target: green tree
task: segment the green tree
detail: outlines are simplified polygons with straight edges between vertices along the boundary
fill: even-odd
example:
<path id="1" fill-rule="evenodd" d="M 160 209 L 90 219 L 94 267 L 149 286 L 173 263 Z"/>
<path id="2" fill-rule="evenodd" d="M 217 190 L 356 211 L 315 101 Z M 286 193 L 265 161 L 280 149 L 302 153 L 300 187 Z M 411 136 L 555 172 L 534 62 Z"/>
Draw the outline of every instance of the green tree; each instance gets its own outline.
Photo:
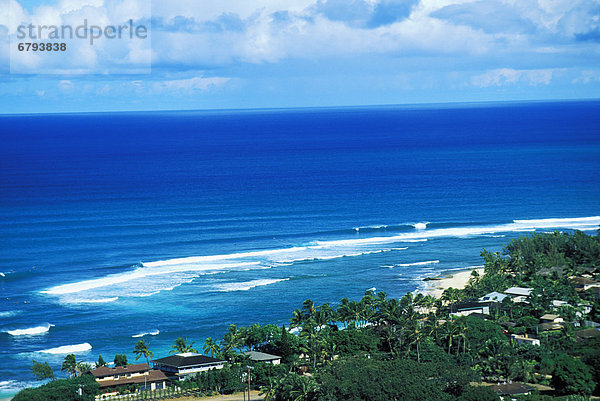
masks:
<path id="1" fill-rule="evenodd" d="M 41 363 L 33 360 L 31 369 L 33 373 L 37 380 L 42 380 L 49 379 L 54 380 L 54 373 L 52 369 L 47 362 Z"/>
<path id="2" fill-rule="evenodd" d="M 591 372 L 589 367 L 581 361 L 565 354 L 560 354 L 555 359 L 555 366 L 551 382 L 552 386 L 556 389 L 557 393 L 565 395 L 570 394 L 590 395 L 595 387 Z"/>
<path id="3" fill-rule="evenodd" d="M 101 354 L 100 354 L 98 358 L 98 360 L 96 364 L 97 367 L 102 367 L 107 366 L 107 364 L 103 358 Z"/>
<path id="4" fill-rule="evenodd" d="M 475 387 L 471 387 L 464 392 L 458 399 L 458 401 L 499 401 L 500 397 L 488 387 L 479 386 Z"/>
<path id="5" fill-rule="evenodd" d="M 64 359 L 63 363 L 62 364 L 61 371 L 64 371 L 68 373 L 70 377 L 72 377 L 76 375 L 77 369 L 77 363 L 76 358 L 74 354 L 68 354 Z"/>
<path id="6" fill-rule="evenodd" d="M 194 342 L 189 342 L 188 344 L 187 338 L 182 337 L 178 337 L 175 341 L 173 346 L 171 348 L 173 349 L 169 352 L 172 354 L 185 353 L 193 352 L 195 353 L 199 352 L 197 350 L 193 348 Z"/>
<path id="7" fill-rule="evenodd" d="M 204 347 L 203 349 L 205 353 L 210 355 L 212 357 L 219 354 L 220 350 L 220 347 L 218 343 L 210 337 L 205 340 Z"/>
<path id="8" fill-rule="evenodd" d="M 136 356 L 135 361 L 136 361 L 141 357 L 145 357 L 147 361 L 148 365 L 149 364 L 149 360 L 153 355 L 152 351 L 149 348 L 149 342 L 147 343 L 143 340 L 139 340 L 136 344 L 134 348 L 133 352 Z"/>
<path id="9" fill-rule="evenodd" d="M 114 363 L 116 367 L 121 366 L 123 367 L 128 365 L 128 363 L 127 356 L 124 354 L 116 354 L 114 359 Z"/>

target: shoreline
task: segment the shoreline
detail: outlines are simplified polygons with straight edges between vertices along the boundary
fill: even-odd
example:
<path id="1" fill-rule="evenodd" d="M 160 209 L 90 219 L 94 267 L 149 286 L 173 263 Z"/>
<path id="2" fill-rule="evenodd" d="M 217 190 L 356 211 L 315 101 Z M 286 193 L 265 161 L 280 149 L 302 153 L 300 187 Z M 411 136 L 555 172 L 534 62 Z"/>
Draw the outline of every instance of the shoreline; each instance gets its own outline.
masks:
<path id="1" fill-rule="evenodd" d="M 444 290 L 451 287 L 458 289 L 462 289 L 467 285 L 473 271 L 477 271 L 481 277 L 483 274 L 484 270 L 483 266 L 478 268 L 465 270 L 448 275 L 431 277 L 423 280 L 425 287 L 421 292 L 425 295 L 430 295 L 436 298 L 440 298 Z"/>

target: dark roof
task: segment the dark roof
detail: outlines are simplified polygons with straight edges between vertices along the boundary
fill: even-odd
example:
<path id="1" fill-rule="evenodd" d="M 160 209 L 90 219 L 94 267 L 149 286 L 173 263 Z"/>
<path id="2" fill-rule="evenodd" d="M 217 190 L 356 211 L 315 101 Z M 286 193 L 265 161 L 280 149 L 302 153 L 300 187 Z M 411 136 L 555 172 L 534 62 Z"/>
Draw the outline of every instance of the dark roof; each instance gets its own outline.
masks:
<path id="1" fill-rule="evenodd" d="M 272 361 L 277 360 L 282 358 L 279 356 L 274 355 L 266 353 L 253 351 L 249 351 L 244 354 L 250 357 L 248 358 L 253 361 Z"/>
<path id="2" fill-rule="evenodd" d="M 150 366 L 146 363 L 130 365 L 124 367 L 120 366 L 116 367 L 100 367 L 89 372 L 96 377 L 103 377 L 116 375 L 120 375 L 132 373 L 144 372 L 150 370 Z"/>
<path id="3" fill-rule="evenodd" d="M 114 387 L 125 385 L 147 383 L 167 381 L 168 379 L 162 371 L 158 370 L 150 370 L 147 375 L 138 376 L 129 378 L 123 378 L 116 380 L 99 381 L 100 386 L 101 388 Z"/>
<path id="4" fill-rule="evenodd" d="M 210 364 L 217 363 L 223 363 L 224 361 L 214 358 L 203 355 L 192 353 L 185 354 L 179 354 L 173 355 L 155 360 L 152 361 L 153 363 L 175 367 L 188 367 L 193 366 Z"/>
<path id="5" fill-rule="evenodd" d="M 581 330 L 576 332 L 575 335 L 576 336 L 580 338 L 587 339 L 595 337 L 600 336 L 600 330 L 595 328 L 589 328 L 591 329 L 587 329 Z"/>
<path id="6" fill-rule="evenodd" d="M 513 395 L 526 394 L 534 390 L 534 388 L 520 383 L 506 383 L 500 384 L 490 386 L 491 390 L 501 395 Z"/>
<path id="7" fill-rule="evenodd" d="M 466 301 L 453 304 L 452 307 L 453 310 L 460 310 L 477 309 L 490 306 L 490 301 L 484 301 L 473 300 L 469 301 Z"/>

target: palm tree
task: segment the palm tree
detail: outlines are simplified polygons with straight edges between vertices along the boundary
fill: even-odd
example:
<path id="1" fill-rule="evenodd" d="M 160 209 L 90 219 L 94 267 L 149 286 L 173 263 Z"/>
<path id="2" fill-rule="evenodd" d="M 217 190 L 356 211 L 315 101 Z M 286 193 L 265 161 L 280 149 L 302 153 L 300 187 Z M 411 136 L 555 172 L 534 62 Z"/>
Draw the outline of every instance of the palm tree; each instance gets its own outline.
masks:
<path id="1" fill-rule="evenodd" d="M 290 321 L 290 328 L 296 328 L 301 326 L 303 322 L 303 318 L 302 311 L 298 309 L 295 309 L 292 314 L 292 317 Z"/>
<path id="2" fill-rule="evenodd" d="M 149 350 L 149 342 L 147 343 L 143 340 L 139 340 L 136 344 L 134 348 L 133 352 L 136 356 L 135 360 L 137 361 L 142 356 L 146 358 L 148 364 L 149 364 L 149 360 L 153 355 L 152 351 Z"/>
<path id="3" fill-rule="evenodd" d="M 65 371 L 70 374 L 68 375 L 71 377 L 75 376 L 77 372 L 77 363 L 76 358 L 74 354 L 68 354 L 65 358 L 62 364 L 61 371 Z"/>
<path id="4" fill-rule="evenodd" d="M 190 342 L 188 345 L 187 338 L 182 337 L 178 337 L 175 341 L 173 346 L 171 348 L 173 349 L 169 352 L 172 354 L 184 353 L 188 353 L 192 352 L 196 353 L 198 352 L 197 350 L 193 348 L 194 342 Z"/>
<path id="5" fill-rule="evenodd" d="M 204 344 L 204 349 L 203 347 L 204 352 L 208 354 L 212 357 L 220 353 L 220 348 L 219 344 L 210 337 L 208 338 L 207 338 Z"/>

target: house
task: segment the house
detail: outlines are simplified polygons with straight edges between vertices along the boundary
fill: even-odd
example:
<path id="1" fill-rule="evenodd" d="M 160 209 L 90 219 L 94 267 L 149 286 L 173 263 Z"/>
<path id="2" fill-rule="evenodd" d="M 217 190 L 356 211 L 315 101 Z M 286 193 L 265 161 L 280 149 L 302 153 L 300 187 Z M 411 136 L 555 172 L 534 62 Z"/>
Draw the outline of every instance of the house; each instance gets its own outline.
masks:
<path id="1" fill-rule="evenodd" d="M 490 306 L 490 302 L 483 302 L 476 300 L 467 301 L 453 304 L 450 307 L 450 311 L 453 316 L 466 316 L 477 313 L 487 315 L 489 315 Z"/>
<path id="2" fill-rule="evenodd" d="M 540 340 L 535 338 L 531 338 L 526 335 L 523 336 L 515 334 L 511 334 L 511 340 L 516 343 L 521 344 L 526 344 L 540 346 Z"/>
<path id="3" fill-rule="evenodd" d="M 502 302 L 508 295 L 507 295 L 497 292 L 493 292 L 489 293 L 478 299 L 481 301 L 483 301 Z"/>
<path id="4" fill-rule="evenodd" d="M 225 362 L 217 359 L 196 353 L 191 352 L 189 353 L 182 353 L 173 355 L 155 360 L 152 361 L 154 368 L 158 369 L 168 376 L 170 379 L 179 381 L 184 380 L 187 376 L 213 369 L 223 369 Z"/>
<path id="5" fill-rule="evenodd" d="M 514 302 L 518 303 L 523 302 L 527 301 L 526 300 L 530 295 L 532 291 L 532 288 L 514 287 L 512 287 L 504 291 L 504 294 L 510 296 L 513 301 Z"/>
<path id="6" fill-rule="evenodd" d="M 540 317 L 541 323 L 563 323 L 564 321 L 564 319 L 558 315 L 550 314 L 546 314 Z"/>
<path id="7" fill-rule="evenodd" d="M 269 363 L 275 365 L 279 365 L 281 362 L 281 357 L 279 356 L 269 354 L 261 352 L 251 351 L 245 353 L 245 355 L 247 355 L 251 361 L 258 362 L 262 362 Z"/>
<path id="8" fill-rule="evenodd" d="M 531 393 L 534 389 L 533 387 L 523 384 L 519 383 L 504 383 L 500 384 L 493 385 L 489 388 L 500 396 L 508 396 L 508 399 L 511 399 L 511 397 L 521 395 L 527 395 Z"/>
<path id="9" fill-rule="evenodd" d="M 555 308 L 566 307 L 570 307 L 571 305 L 566 302 L 567 301 L 557 300 L 553 300 L 552 303 L 552 307 Z"/>
<path id="10" fill-rule="evenodd" d="M 544 331 L 559 330 L 563 328 L 563 326 L 561 323 L 549 322 L 547 323 L 542 323 L 537 326 L 537 330 L 542 332 Z"/>
<path id="11" fill-rule="evenodd" d="M 596 281 L 589 278 L 581 277 L 575 277 L 571 279 L 571 283 L 576 290 L 577 291 L 586 291 L 592 288 L 600 288 L 600 283 Z"/>
<path id="12" fill-rule="evenodd" d="M 137 385 L 140 391 L 162 389 L 166 388 L 168 380 L 164 373 L 159 370 L 151 370 L 147 363 L 133 365 L 112 367 L 100 367 L 89 372 L 96 380 L 100 386 L 100 390 L 115 389 L 122 386 Z"/>

